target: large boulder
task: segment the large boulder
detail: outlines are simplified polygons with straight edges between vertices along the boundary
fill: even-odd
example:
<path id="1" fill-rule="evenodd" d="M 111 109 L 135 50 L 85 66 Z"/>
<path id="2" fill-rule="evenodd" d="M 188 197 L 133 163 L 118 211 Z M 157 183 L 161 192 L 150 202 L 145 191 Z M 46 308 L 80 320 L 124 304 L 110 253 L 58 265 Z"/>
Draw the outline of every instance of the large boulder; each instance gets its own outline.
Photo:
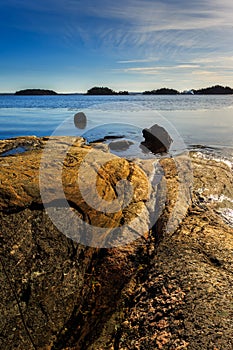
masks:
<path id="1" fill-rule="evenodd" d="M 169 149 L 172 142 L 172 139 L 166 130 L 162 127 L 155 123 L 152 127 L 143 129 L 142 134 L 143 132 L 143 136 L 145 139 L 145 141 L 141 142 L 142 149 L 147 150 L 148 152 L 148 150 L 155 154 L 158 153 L 168 152 Z"/>

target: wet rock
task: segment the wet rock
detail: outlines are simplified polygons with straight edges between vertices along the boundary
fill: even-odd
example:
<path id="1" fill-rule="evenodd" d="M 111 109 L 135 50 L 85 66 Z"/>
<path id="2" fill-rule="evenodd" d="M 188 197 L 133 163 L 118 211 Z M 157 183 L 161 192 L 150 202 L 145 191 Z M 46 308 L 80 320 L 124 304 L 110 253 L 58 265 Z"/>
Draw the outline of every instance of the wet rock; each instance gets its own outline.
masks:
<path id="1" fill-rule="evenodd" d="M 87 119 L 86 115 L 82 112 L 79 112 L 74 115 L 74 123 L 76 128 L 81 129 L 85 129 L 87 124 Z"/>
<path id="2" fill-rule="evenodd" d="M 0 140 L 0 156 L 6 156 L 12 154 L 22 153 L 34 149 L 40 149 L 44 146 L 43 145 L 46 140 L 46 138 L 38 138 L 35 136 L 30 136 L 26 137 L 20 137 L 14 138 L 7 140 Z"/>
<path id="3" fill-rule="evenodd" d="M 142 132 L 145 139 L 146 140 L 141 143 L 142 148 L 147 152 L 150 151 L 155 154 L 158 153 L 168 152 L 169 149 L 172 142 L 172 139 L 166 130 L 162 127 L 156 124 L 149 128 L 149 129 L 145 128 Z"/>
<path id="4" fill-rule="evenodd" d="M 126 140 L 121 140 L 117 141 L 114 141 L 109 143 L 109 147 L 111 150 L 120 151 L 118 152 L 122 151 L 126 151 L 133 143 L 132 141 Z"/>
<path id="5" fill-rule="evenodd" d="M 0 159 L 1 174 L 0 179 L 0 207 L 4 210 L 18 210 L 27 207 L 42 205 L 41 195 L 43 194 L 43 203 L 49 208 L 54 206 L 63 207 L 67 201 L 76 209 L 81 217 L 81 223 L 90 223 L 95 227 L 109 227 L 109 233 L 115 227 L 122 226 L 121 222 L 126 224 L 136 218 L 145 206 L 145 215 L 150 216 L 148 207 L 144 205 L 150 197 L 151 186 L 143 169 L 135 164 L 126 160 L 113 155 L 100 147 L 92 148 L 84 145 L 83 140 L 67 137 L 51 138 L 47 141 L 46 147 L 42 153 L 41 149 Z M 147 232 L 149 218 L 139 224 L 138 231 Z M 89 245 L 101 245 L 101 243 L 94 243 L 94 233 L 91 233 L 88 239 Z M 82 231 L 83 227 L 79 227 L 79 231 L 74 224 L 74 235 Z M 127 186 L 128 182 L 134 193 Z M 127 241 L 131 239 L 121 237 Z M 154 188 L 156 192 L 157 183 Z M 144 229 L 140 226 L 146 225 Z M 61 195 L 64 190 L 64 196 Z M 132 231 L 133 235 L 137 234 Z"/>

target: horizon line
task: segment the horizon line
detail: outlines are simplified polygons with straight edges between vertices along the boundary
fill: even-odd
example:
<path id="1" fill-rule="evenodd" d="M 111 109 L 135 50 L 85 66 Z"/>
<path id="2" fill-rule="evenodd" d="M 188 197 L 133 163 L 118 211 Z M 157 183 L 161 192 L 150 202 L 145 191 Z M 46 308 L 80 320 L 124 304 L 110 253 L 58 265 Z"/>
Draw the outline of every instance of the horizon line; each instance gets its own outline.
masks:
<path id="1" fill-rule="evenodd" d="M 208 86 L 203 88 L 204 87 L 198 88 L 193 88 L 189 89 L 179 90 L 172 88 L 162 87 L 154 89 L 141 91 L 130 91 L 122 89 L 118 91 L 126 91 L 130 94 L 139 94 L 143 93 L 147 91 L 154 91 L 162 89 L 169 89 L 178 91 L 179 93 L 192 91 L 204 89 L 211 88 L 219 86 L 224 88 L 228 88 L 232 89 L 230 86 L 226 85 L 215 84 L 215 85 Z M 48 90 L 53 91 L 58 95 L 86 95 L 89 89 L 85 92 L 74 92 L 76 91 L 70 92 L 58 92 L 54 90 L 50 89 L 40 88 L 26 88 L 18 90 L 17 90 L 13 92 L 0 92 L 0 95 L 16 95 L 14 94 L 18 91 L 31 90 Z M 108 88 L 105 86 L 95 86 L 93 87 Z"/>

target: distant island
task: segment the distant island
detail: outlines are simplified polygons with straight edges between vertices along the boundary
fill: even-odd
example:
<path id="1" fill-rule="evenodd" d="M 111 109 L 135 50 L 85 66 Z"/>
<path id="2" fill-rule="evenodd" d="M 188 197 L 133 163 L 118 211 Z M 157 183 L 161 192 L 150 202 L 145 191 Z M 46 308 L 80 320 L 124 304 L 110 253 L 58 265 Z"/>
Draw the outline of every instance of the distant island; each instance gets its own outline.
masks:
<path id="1" fill-rule="evenodd" d="M 180 94 L 180 92 L 174 89 L 166 88 L 163 88 L 159 89 L 150 91 L 146 91 L 142 93 L 145 95 L 175 95 Z"/>
<path id="2" fill-rule="evenodd" d="M 219 85 L 215 85 L 215 86 L 199 89 L 195 90 L 195 89 L 188 90 L 186 91 L 180 92 L 174 89 L 166 88 L 161 88 L 156 90 L 146 91 L 142 93 L 145 95 L 175 95 L 182 94 L 201 95 L 208 95 L 227 94 L 233 94 L 233 89 L 227 86 L 224 87 Z"/>
<path id="3" fill-rule="evenodd" d="M 127 95 L 129 94 L 128 91 L 124 91 L 116 92 L 113 90 L 107 87 L 94 87 L 90 89 L 89 89 L 86 94 L 89 95 Z"/>
<path id="4" fill-rule="evenodd" d="M 17 91 L 12 94 L 17 95 L 58 95 L 116 95 L 130 95 L 134 94 L 153 95 L 220 95 L 233 94 L 233 89 L 228 86 L 215 85 L 210 87 L 198 89 L 185 90 L 181 92 L 175 89 L 165 87 L 148 91 L 140 92 L 136 93 L 125 91 L 121 91 L 117 92 L 112 89 L 108 87 L 100 87 L 96 86 L 91 88 L 85 93 L 58 93 L 52 90 L 38 89 L 28 89 Z M 0 95 L 4 95 L 7 93 L 3 93 Z"/>
<path id="5" fill-rule="evenodd" d="M 37 89 L 26 89 L 24 90 L 20 90 L 15 92 L 15 95 L 57 95 L 57 93 L 56 92 L 51 90 Z"/>
<path id="6" fill-rule="evenodd" d="M 192 90 L 194 94 L 202 95 L 219 94 L 233 94 L 233 89 L 227 86 L 224 87 L 219 85 L 215 85 L 215 86 L 204 88 L 196 90 Z"/>

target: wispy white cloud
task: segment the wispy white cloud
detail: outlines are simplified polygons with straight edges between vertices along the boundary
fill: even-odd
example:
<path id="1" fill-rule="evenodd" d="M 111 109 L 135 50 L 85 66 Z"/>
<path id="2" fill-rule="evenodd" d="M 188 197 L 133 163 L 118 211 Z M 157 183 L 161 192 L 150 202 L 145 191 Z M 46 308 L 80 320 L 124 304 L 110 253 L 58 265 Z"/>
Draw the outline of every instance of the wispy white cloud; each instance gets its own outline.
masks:
<path id="1" fill-rule="evenodd" d="M 210 26 L 222 24 L 232 26 L 232 16 L 233 4 L 232 0 L 199 0 L 188 2 L 185 0 L 179 0 L 175 1 L 167 0 L 120 0 L 116 1 L 108 0 L 42 0 L 34 2 L 30 0 L 1 0 L 1 5 L 7 5 L 22 8 L 36 12 L 46 12 L 60 13 L 64 15 L 69 14 L 76 16 L 80 16 L 87 15 L 111 20 L 113 19 L 125 21 L 128 23 L 136 25 L 138 31 L 148 31 L 174 29 L 184 29 L 205 28 Z"/>
<path id="2" fill-rule="evenodd" d="M 196 68 L 194 69 L 201 67 L 199 65 L 193 64 L 181 64 L 173 67 L 176 68 L 183 69 Z"/>
<path id="3" fill-rule="evenodd" d="M 121 26 L 125 25 L 129 27 L 131 32 L 142 33 L 150 33 L 163 30 L 186 30 L 211 28 L 219 26 L 228 26 L 232 27 L 232 22 L 233 2 L 230 0 L 199 0 L 188 2 L 185 0 L 172 1 L 168 0 L 120 0 L 116 1 L 102 0 L 98 1 L 94 0 L 42 0 L 35 2 L 28 0 L 1 0 L 1 5 L 6 5 L 20 8 L 37 13 L 50 13 L 65 16 L 71 21 L 75 19 L 79 19 L 84 16 L 88 16 L 94 18 L 101 18 L 110 22 L 114 20 L 113 26 Z"/>
<path id="4" fill-rule="evenodd" d="M 107 0 L 102 0 L 101 2 L 102 6 L 91 7 L 91 12 L 97 16 L 104 18 L 122 20 L 134 24 L 138 32 L 151 32 L 159 30 L 177 30 L 200 29 L 223 25 L 232 25 L 232 20 L 233 2 L 230 0 L 204 0 L 202 1 L 198 0 L 190 2 L 182 0 L 174 2 L 173 1 L 127 0 L 115 2 Z"/>
<path id="5" fill-rule="evenodd" d="M 179 65 L 167 66 L 159 66 L 141 67 L 133 67 L 121 69 L 117 70 L 119 71 L 130 72 L 134 73 L 149 74 L 156 74 L 162 71 L 169 71 L 182 70 L 193 69 L 197 69 L 201 66 L 194 64 L 177 64 Z"/>
<path id="6" fill-rule="evenodd" d="M 227 56 L 222 55 L 220 56 L 202 57 L 196 58 L 191 61 L 194 63 L 205 65 L 208 65 L 215 64 L 215 66 L 224 66 L 233 65 L 233 55 Z"/>
<path id="7" fill-rule="evenodd" d="M 197 70 L 199 71 L 195 71 L 191 72 L 191 74 L 196 85 L 197 85 L 200 81 L 199 86 L 204 86 L 204 83 L 208 86 L 212 84 L 220 83 L 223 85 L 228 85 L 232 86 L 232 76 L 230 76 L 224 71 L 203 70 L 202 70 Z"/>
<path id="8" fill-rule="evenodd" d="M 22 20 L 8 25 L 20 26 L 25 30 L 55 35 L 57 40 L 66 45 L 79 48 L 74 54 L 85 55 L 76 44 L 81 42 L 85 50 L 93 52 L 93 58 L 97 52 L 105 62 L 106 57 L 112 60 L 112 71 L 134 78 L 137 74 L 142 79 L 155 75 L 159 75 L 166 81 L 177 74 L 181 80 L 190 79 L 190 74 L 199 82 L 203 79 L 227 81 L 232 78 L 233 54 L 233 28 L 232 24 L 233 0 L 197 0 L 193 1 L 181 0 L 117 0 L 42 0 L 35 2 L 28 0 L 1 0 L 0 7 L 6 6 L 23 10 Z"/>
<path id="9" fill-rule="evenodd" d="M 147 58 L 145 59 L 139 59 L 123 60 L 117 61 L 117 63 L 122 64 L 140 63 L 151 62 L 153 62 L 157 60 L 154 58 Z"/>
<path id="10" fill-rule="evenodd" d="M 0 6 L 6 5 L 25 10 L 24 21 L 20 24 L 26 28 L 43 32 L 57 32 L 66 41 L 74 42 L 80 37 L 86 45 L 92 47 L 94 43 L 101 49 L 116 49 L 116 53 L 123 49 L 139 48 L 144 55 L 143 60 L 149 62 L 150 58 L 161 53 L 175 56 L 183 50 L 205 49 L 215 50 L 219 47 L 225 49 L 233 44 L 232 33 L 233 0 L 198 0 L 190 2 L 183 0 L 172 1 L 168 0 L 120 0 L 116 1 L 108 0 L 42 0 L 35 2 L 28 0 L 1 0 Z M 127 61 L 127 57 L 120 60 Z"/>

